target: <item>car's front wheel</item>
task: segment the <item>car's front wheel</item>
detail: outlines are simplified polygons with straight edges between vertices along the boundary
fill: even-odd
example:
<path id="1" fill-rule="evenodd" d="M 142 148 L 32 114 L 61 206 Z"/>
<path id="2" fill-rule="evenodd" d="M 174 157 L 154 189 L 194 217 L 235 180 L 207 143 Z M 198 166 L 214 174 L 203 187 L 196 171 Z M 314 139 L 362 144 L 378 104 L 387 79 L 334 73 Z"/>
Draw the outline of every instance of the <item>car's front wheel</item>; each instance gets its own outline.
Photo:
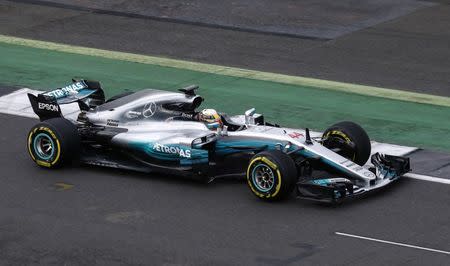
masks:
<path id="1" fill-rule="evenodd" d="M 29 155 L 37 165 L 47 168 L 55 168 L 61 166 L 66 163 L 68 163 L 78 156 L 79 150 L 80 140 L 76 126 L 69 121 L 63 118 L 53 118 L 37 124 L 31 128 L 28 135 L 27 142 Z"/>
<path id="2" fill-rule="evenodd" d="M 278 150 L 269 150 L 271 151 L 266 151 L 256 154 L 250 161 L 247 171 L 247 183 L 254 195 L 255 195 L 259 198 L 266 200 L 279 200 L 285 198 L 290 195 L 294 188 L 297 178 L 297 170 L 294 162 L 290 156 Z"/>
<path id="3" fill-rule="evenodd" d="M 362 127 L 357 124 L 353 122 L 348 121 L 344 121 L 335 124 L 328 128 L 323 134 L 323 140 L 322 144 L 326 147 L 330 149 L 336 149 L 337 153 L 361 166 L 365 164 L 370 156 L 371 150 L 371 145 L 370 140 L 368 135 Z"/>

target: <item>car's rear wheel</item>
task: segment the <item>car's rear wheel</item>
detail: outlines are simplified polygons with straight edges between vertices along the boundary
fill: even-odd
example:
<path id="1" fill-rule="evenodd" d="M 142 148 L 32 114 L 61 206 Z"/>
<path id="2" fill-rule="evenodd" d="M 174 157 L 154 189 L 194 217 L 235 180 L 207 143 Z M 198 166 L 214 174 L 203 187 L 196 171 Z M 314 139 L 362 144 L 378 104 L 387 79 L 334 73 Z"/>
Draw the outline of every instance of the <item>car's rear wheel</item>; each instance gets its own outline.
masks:
<path id="1" fill-rule="evenodd" d="M 27 142 L 29 155 L 37 165 L 47 168 L 55 168 L 71 162 L 79 155 L 80 138 L 76 126 L 69 121 L 63 118 L 53 118 L 37 124 L 29 131 Z"/>
<path id="2" fill-rule="evenodd" d="M 323 140 L 322 144 L 326 147 L 330 149 L 336 149 L 337 153 L 361 166 L 365 164 L 370 156 L 371 150 L 371 145 L 370 140 L 368 135 L 362 127 L 357 124 L 353 122 L 348 121 L 344 121 L 335 124 L 328 128 L 323 134 Z"/>
<path id="3" fill-rule="evenodd" d="M 273 150 L 269 151 L 266 151 L 256 154 L 251 160 L 248 166 L 247 173 L 247 183 L 254 195 L 265 200 L 279 200 L 285 198 L 291 194 L 295 186 L 297 178 L 297 170 L 294 162 L 290 156 L 278 150 Z"/>

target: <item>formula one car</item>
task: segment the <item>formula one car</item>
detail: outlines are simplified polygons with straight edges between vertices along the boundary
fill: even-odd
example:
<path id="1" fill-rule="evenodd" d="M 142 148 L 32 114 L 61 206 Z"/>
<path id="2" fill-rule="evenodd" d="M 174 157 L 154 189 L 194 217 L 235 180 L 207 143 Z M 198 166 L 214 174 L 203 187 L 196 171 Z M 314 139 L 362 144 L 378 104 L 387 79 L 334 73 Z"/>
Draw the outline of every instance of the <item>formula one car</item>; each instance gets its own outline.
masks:
<path id="1" fill-rule="evenodd" d="M 360 126 L 352 122 L 341 122 L 333 125 L 325 131 L 321 137 L 311 137 L 309 129 L 292 129 L 266 122 L 263 115 L 256 114 L 254 107 L 241 115 L 230 116 L 221 112 L 214 127 L 198 119 L 200 113 L 197 109 L 205 99 L 195 93 L 199 86 L 190 86 L 176 92 L 148 89 L 118 95 L 107 100 L 99 82 L 86 80 L 73 80 L 74 84 L 36 95 L 28 94 L 33 109 L 41 121 L 30 130 L 27 143 L 30 156 L 37 165 L 48 168 L 56 168 L 76 160 L 86 164 L 150 172 L 173 174 L 205 180 L 233 175 L 244 175 L 253 194 L 262 199 L 276 200 L 288 197 L 294 189 L 298 197 L 329 202 L 337 202 L 388 185 L 410 170 L 409 158 L 378 154 L 371 155 L 371 166 L 364 166 L 370 157 L 371 147 L 369 137 Z M 80 110 L 77 119 L 63 118 L 60 105 L 77 102 Z"/>

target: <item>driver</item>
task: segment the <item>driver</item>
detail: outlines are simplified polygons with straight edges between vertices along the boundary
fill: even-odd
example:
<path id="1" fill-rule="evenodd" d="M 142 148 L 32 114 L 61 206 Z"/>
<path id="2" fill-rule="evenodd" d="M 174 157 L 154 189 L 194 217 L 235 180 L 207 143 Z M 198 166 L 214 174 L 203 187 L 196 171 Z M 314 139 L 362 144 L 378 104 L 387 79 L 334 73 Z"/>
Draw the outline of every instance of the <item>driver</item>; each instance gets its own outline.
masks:
<path id="1" fill-rule="evenodd" d="M 217 130 L 215 129 L 220 128 L 224 125 L 223 124 L 221 117 L 216 110 L 212 109 L 204 109 L 196 115 L 196 119 L 201 122 L 204 122 L 207 127 L 211 130 Z"/>

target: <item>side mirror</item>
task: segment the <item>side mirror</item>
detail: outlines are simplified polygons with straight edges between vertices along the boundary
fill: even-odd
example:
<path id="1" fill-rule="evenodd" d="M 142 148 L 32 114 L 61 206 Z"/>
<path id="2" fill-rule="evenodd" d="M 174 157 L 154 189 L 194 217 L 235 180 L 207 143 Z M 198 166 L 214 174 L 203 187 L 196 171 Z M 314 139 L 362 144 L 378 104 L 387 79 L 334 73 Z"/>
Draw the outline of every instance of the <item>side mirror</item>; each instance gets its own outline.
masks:
<path id="1" fill-rule="evenodd" d="M 245 116 L 253 116 L 254 112 L 255 114 L 256 109 L 254 108 L 252 108 L 250 109 L 245 112 Z"/>
<path id="2" fill-rule="evenodd" d="M 212 133 L 201 137 L 199 137 L 193 140 L 191 144 L 191 147 L 195 149 L 201 149 L 205 146 L 214 142 L 218 139 L 218 136 L 214 133 Z"/>
<path id="3" fill-rule="evenodd" d="M 256 110 L 255 108 L 252 108 L 248 110 L 245 113 L 245 123 L 246 125 L 253 124 L 254 124 L 254 120 L 253 115 L 254 115 Z"/>
<path id="4" fill-rule="evenodd" d="M 228 136 L 228 126 L 226 125 L 225 124 L 221 130 L 219 135 L 224 136 Z"/>

